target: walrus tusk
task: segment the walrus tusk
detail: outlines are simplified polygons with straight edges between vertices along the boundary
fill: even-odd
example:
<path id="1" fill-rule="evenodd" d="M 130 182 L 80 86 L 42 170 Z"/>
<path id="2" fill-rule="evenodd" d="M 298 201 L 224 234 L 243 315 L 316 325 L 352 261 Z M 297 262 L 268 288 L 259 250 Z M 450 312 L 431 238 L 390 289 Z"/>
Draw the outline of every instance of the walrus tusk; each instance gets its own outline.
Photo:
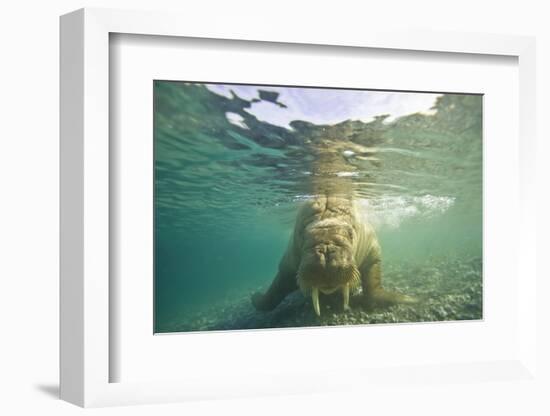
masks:
<path id="1" fill-rule="evenodd" d="M 313 305 L 315 311 L 318 317 L 319 315 L 320 317 L 319 295 L 319 292 L 318 288 L 313 287 L 311 293 Z"/>
<path id="2" fill-rule="evenodd" d="M 342 288 L 344 309 L 346 311 L 350 309 L 349 304 L 350 289 L 350 285 L 349 284 L 345 284 Z"/>

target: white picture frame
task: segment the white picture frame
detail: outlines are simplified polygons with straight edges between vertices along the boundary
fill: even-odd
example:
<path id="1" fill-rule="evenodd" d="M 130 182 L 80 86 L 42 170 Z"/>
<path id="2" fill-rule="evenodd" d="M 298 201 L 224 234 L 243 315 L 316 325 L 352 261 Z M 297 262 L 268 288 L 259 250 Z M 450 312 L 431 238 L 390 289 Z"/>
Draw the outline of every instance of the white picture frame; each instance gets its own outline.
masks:
<path id="1" fill-rule="evenodd" d="M 82 407 L 178 401 L 200 398 L 231 397 L 271 394 L 332 391 L 365 385 L 373 386 L 381 380 L 433 380 L 436 373 L 442 380 L 478 383 L 483 379 L 536 380 L 536 286 L 537 272 L 535 266 L 535 202 L 533 185 L 535 172 L 535 42 L 533 38 L 503 35 L 382 31 L 370 29 L 329 34 L 314 26 L 306 32 L 291 28 L 281 31 L 269 24 L 253 28 L 245 34 L 236 33 L 230 21 L 207 25 L 203 21 L 175 14 L 99 9 L 82 9 L 61 17 L 61 329 L 60 350 L 61 398 Z M 111 382 L 109 367 L 116 358 L 110 348 L 110 318 L 111 298 L 109 245 L 110 233 L 110 171 L 113 167 L 109 154 L 109 36 L 113 33 L 160 36 L 202 38 L 287 44 L 330 45 L 337 47 L 374 48 L 460 54 L 504 55 L 518 58 L 519 69 L 519 184 L 518 271 L 522 270 L 522 281 L 517 293 L 518 353 L 506 360 L 465 363 L 442 363 L 436 366 L 419 364 L 413 369 L 371 369 L 367 372 L 346 368 L 329 370 L 321 383 L 317 374 L 282 372 L 260 381 L 235 378 L 234 374 L 221 374 L 218 380 L 190 377 L 181 381 L 161 381 L 142 383 Z"/>

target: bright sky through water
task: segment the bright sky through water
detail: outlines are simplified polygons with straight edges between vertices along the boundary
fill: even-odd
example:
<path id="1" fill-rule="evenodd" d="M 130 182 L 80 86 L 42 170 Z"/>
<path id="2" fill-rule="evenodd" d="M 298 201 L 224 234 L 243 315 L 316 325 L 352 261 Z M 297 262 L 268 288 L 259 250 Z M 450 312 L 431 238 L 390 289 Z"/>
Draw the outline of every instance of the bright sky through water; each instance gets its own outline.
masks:
<path id="1" fill-rule="evenodd" d="M 370 91 L 347 90 L 308 88 L 300 88 L 211 84 L 205 86 L 211 91 L 231 98 L 230 90 L 234 91 L 242 99 L 250 100 L 259 98 L 258 90 L 279 92 L 278 102 L 283 103 L 287 109 L 268 101 L 260 101 L 252 104 L 251 108 L 245 109 L 260 120 L 271 124 L 289 128 L 289 123 L 294 120 L 302 120 L 317 124 L 333 124 L 349 120 L 360 120 L 364 122 L 372 121 L 374 116 L 389 114 L 387 121 L 391 121 L 401 116 L 419 112 L 426 114 L 432 114 L 430 110 L 439 94 L 425 93 Z M 235 123 L 239 120 L 229 120 Z"/>

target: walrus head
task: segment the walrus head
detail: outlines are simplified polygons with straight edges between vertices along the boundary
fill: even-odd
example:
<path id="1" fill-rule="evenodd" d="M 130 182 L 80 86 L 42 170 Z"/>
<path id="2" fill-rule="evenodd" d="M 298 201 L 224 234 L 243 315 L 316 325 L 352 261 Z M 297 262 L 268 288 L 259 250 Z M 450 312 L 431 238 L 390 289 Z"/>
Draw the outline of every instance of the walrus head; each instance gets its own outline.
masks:
<path id="1" fill-rule="evenodd" d="M 328 294 L 341 289 L 343 295 L 344 309 L 349 309 L 349 292 L 360 284 L 360 273 L 355 263 L 354 248 L 356 234 L 353 228 L 348 224 L 335 218 L 331 218 L 316 221 L 308 225 L 304 231 L 301 259 L 297 274 L 297 284 L 303 292 L 311 295 L 315 312 L 320 317 L 319 292 Z"/>

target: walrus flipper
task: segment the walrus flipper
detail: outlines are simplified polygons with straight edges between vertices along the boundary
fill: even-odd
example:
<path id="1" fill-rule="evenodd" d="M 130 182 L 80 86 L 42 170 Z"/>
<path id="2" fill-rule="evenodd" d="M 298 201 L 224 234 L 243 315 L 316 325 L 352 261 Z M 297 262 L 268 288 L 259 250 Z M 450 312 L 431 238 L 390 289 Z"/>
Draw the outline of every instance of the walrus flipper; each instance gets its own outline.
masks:
<path id="1" fill-rule="evenodd" d="M 274 309 L 289 294 L 298 289 L 296 278 L 296 271 L 285 267 L 282 261 L 279 267 L 279 271 L 265 294 L 258 293 L 252 294 L 252 302 L 255 308 L 260 311 L 269 311 Z"/>
<path id="2" fill-rule="evenodd" d="M 382 276 L 381 257 L 381 251 L 377 242 L 372 248 L 371 251 L 363 263 L 360 268 L 361 276 L 361 280 L 364 299 L 367 307 L 383 307 L 398 304 L 416 303 L 416 299 L 406 295 L 399 293 L 385 290 L 382 286 L 381 281 Z"/>

